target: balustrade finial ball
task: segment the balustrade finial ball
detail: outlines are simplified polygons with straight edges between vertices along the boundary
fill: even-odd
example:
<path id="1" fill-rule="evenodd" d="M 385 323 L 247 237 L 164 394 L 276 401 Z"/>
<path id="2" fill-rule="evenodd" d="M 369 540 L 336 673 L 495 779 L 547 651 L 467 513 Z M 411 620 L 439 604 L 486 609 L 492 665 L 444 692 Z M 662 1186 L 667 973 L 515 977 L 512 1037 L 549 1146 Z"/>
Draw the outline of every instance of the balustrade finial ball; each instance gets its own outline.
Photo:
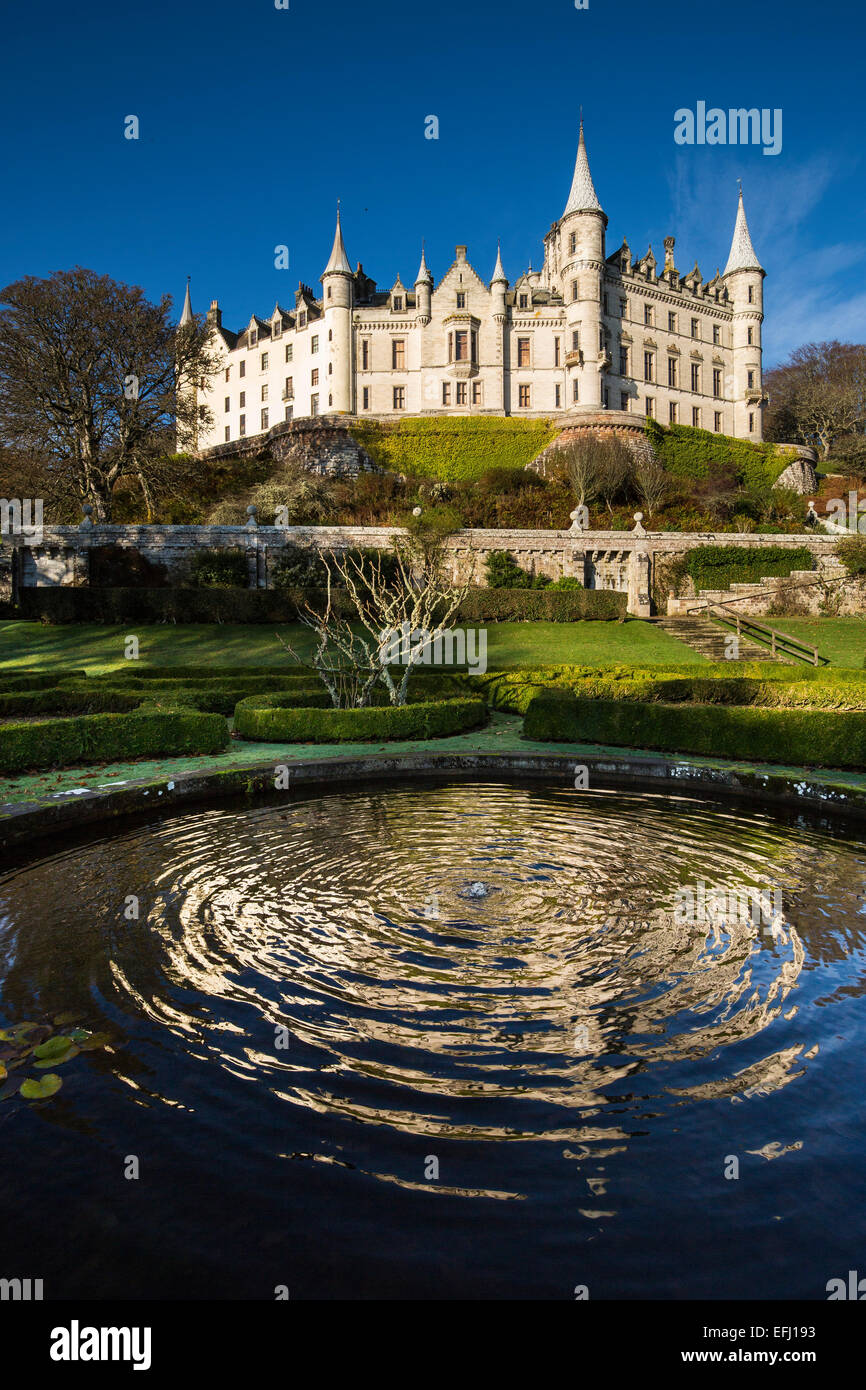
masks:
<path id="1" fill-rule="evenodd" d="M 640 523 L 643 519 L 643 512 L 636 512 L 633 518 L 636 522 Z"/>
<path id="2" fill-rule="evenodd" d="M 82 508 L 83 514 L 86 516 L 91 516 L 93 511 L 93 507 L 90 503 L 85 503 Z"/>
<path id="3" fill-rule="evenodd" d="M 257 506 L 253 504 L 249 504 L 246 509 L 247 515 L 252 516 L 256 515 L 258 511 Z"/>

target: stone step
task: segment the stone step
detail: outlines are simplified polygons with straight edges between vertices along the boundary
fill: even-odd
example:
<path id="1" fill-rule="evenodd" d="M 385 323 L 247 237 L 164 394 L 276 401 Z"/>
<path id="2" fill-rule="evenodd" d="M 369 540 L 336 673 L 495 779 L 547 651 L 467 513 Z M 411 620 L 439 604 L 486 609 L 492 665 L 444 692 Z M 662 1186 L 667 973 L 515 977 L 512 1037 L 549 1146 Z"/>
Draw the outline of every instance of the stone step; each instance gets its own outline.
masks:
<path id="1" fill-rule="evenodd" d="M 730 630 L 708 619 L 693 616 L 686 618 L 669 617 L 656 620 L 656 626 L 676 637 L 697 652 L 715 662 L 731 660 L 727 655 L 726 640 L 731 634 Z M 793 659 L 779 654 L 774 657 L 770 650 L 759 643 L 741 636 L 739 644 L 739 660 L 774 662 L 781 664 L 795 664 Z"/>

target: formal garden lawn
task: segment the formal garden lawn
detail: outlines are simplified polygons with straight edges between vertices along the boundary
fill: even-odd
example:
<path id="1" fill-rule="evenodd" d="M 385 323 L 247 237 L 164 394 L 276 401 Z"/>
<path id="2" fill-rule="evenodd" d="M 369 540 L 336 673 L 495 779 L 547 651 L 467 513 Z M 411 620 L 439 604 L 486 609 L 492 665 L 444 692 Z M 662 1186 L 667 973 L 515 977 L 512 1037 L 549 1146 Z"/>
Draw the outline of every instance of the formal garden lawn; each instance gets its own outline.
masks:
<path id="1" fill-rule="evenodd" d="M 312 635 L 303 625 L 188 625 L 172 624 L 116 626 L 82 625 L 49 626 L 33 622 L 11 621 L 0 624 L 0 668 L 9 672 L 22 669 L 84 668 L 92 675 L 124 664 L 124 640 L 129 633 L 138 636 L 140 660 L 149 665 L 179 665 L 201 663 L 203 676 L 221 665 L 271 665 L 284 670 L 289 659 L 274 637 L 277 631 L 305 658 L 312 649 Z M 690 647 L 651 624 L 634 619 L 626 622 L 585 621 L 574 623 L 504 623 L 487 625 L 488 642 L 487 665 L 492 669 L 549 664 L 609 664 L 613 663 L 666 664 L 701 663 L 704 659 Z"/>
<path id="2" fill-rule="evenodd" d="M 866 619 L 858 617 L 820 617 L 812 618 L 790 617 L 766 617 L 759 620 L 805 642 L 817 646 L 820 655 L 828 659 L 830 666 L 863 668 L 866 656 Z"/>

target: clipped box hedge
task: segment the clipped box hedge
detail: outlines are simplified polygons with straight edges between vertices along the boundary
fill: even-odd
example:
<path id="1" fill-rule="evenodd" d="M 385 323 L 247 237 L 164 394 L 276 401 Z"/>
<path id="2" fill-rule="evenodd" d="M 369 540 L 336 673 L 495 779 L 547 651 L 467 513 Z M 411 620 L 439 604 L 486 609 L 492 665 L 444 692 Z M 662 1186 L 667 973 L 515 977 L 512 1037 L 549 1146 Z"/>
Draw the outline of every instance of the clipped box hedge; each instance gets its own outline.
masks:
<path id="1" fill-rule="evenodd" d="M 202 664 L 180 664 L 169 666 L 147 666 L 139 661 L 127 661 L 122 665 L 89 679 L 115 682 L 120 678 L 140 681 L 151 680 L 164 683 L 176 680 L 189 683 L 218 682 L 238 678 L 277 677 L 287 680 L 309 680 L 314 674 L 312 667 L 277 662 L 273 665 L 225 666 L 209 667 L 203 675 Z M 81 671 L 70 675 L 84 675 Z"/>
<path id="2" fill-rule="evenodd" d="M 181 624 L 224 624 L 291 623 L 297 621 L 299 605 L 305 602 L 315 606 L 323 601 L 324 591 L 314 590 L 305 591 L 220 588 L 115 588 L 39 586 L 21 588 L 19 595 L 19 616 L 25 619 L 45 621 L 52 624 L 118 624 L 175 622 Z M 332 608 L 346 618 L 355 614 L 347 599 L 337 590 L 333 597 Z"/>
<path id="3" fill-rule="evenodd" d="M 251 696 L 238 703 L 235 711 L 234 732 L 249 740 L 286 743 L 324 743 L 382 741 L 401 739 L 428 739 L 450 735 L 482 724 L 486 717 L 486 707 L 482 698 L 469 696 L 436 701 L 419 701 L 401 706 L 379 705 L 358 709 L 334 709 L 327 698 L 300 708 L 289 695 Z"/>
<path id="4" fill-rule="evenodd" d="M 470 589 L 461 605 L 454 620 L 459 623 L 512 622 L 546 621 L 567 623 L 588 620 L 611 621 L 626 618 L 627 595 L 621 592 L 602 590 L 501 589 L 479 588 Z"/>
<path id="5" fill-rule="evenodd" d="M 140 692 L 124 691 L 108 688 L 91 688 L 83 687 L 75 689 L 60 687 L 38 690 L 24 690 L 0 691 L 0 719 L 18 714 L 29 716 L 42 713 L 69 714 L 107 712 L 119 712 L 137 708 L 144 698 Z"/>
<path id="6" fill-rule="evenodd" d="M 191 754 L 211 754 L 224 750 L 229 740 L 228 724 L 221 715 L 174 708 L 170 711 L 141 710 L 130 713 L 101 713 L 68 718 L 0 726 L 0 773 L 11 774 L 27 769 L 37 770 L 82 762 L 95 763 Z"/>
<path id="7" fill-rule="evenodd" d="M 52 672 L 30 671 L 6 674 L 0 671 L 0 690 L 8 692 L 18 690 L 43 690 L 56 686 L 62 681 L 72 677 L 79 678 L 86 678 L 86 672 L 82 670 L 56 671 Z"/>
<path id="8" fill-rule="evenodd" d="M 580 699 L 564 691 L 547 691 L 535 696 L 528 706 L 523 731 L 524 739 L 547 742 L 585 743 L 787 764 L 842 768 L 866 768 L 866 720 L 861 713 L 833 712 L 812 709 L 782 710 L 740 706 L 644 704 L 621 701 Z"/>

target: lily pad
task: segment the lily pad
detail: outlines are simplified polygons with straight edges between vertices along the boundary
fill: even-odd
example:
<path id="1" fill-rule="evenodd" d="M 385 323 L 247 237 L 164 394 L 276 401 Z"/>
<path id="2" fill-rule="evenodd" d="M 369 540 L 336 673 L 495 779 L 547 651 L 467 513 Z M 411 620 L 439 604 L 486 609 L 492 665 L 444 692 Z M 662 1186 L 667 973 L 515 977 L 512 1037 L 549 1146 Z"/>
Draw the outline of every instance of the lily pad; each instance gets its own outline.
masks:
<path id="1" fill-rule="evenodd" d="M 0 1102 L 10 1099 L 17 1095 L 20 1087 L 20 1080 L 9 1078 L 0 1089 Z"/>
<path id="2" fill-rule="evenodd" d="M 66 1035 L 75 1043 L 80 1044 L 88 1040 L 92 1035 L 88 1030 L 80 1028 L 70 1028 Z"/>
<path id="3" fill-rule="evenodd" d="M 78 1042 L 78 1047 L 80 1051 L 86 1051 L 97 1050 L 110 1044 L 111 1040 L 111 1035 L 106 1032 L 98 1032 L 89 1035 L 85 1040 Z"/>
<path id="4" fill-rule="evenodd" d="M 16 1044 L 22 1042 L 30 1037 L 34 1032 L 39 1030 L 42 1026 L 35 1022 L 30 1022 L 26 1021 L 17 1024 L 7 1029 L 0 1030 L 0 1040 Z"/>
<path id="5" fill-rule="evenodd" d="M 62 1026 L 79 1022 L 83 1016 L 77 1012 L 67 1012 L 56 1015 L 53 1019 L 54 1026 Z"/>
<path id="6" fill-rule="evenodd" d="M 53 1066 L 60 1065 L 78 1055 L 80 1048 L 70 1041 L 67 1047 L 64 1051 L 60 1052 L 55 1051 L 49 1056 L 39 1060 L 34 1060 L 34 1066 L 38 1069 L 42 1069 Z"/>
<path id="7" fill-rule="evenodd" d="M 71 1038 L 65 1034 L 56 1034 L 34 1048 L 34 1056 L 38 1059 L 48 1059 L 57 1054 L 65 1052 L 72 1043 Z"/>
<path id="8" fill-rule="evenodd" d="M 55 1074 L 49 1073 L 39 1079 L 28 1078 L 20 1084 L 20 1093 L 23 1098 L 29 1100 L 45 1099 L 55 1094 L 62 1087 L 62 1078 Z"/>
<path id="9" fill-rule="evenodd" d="M 0 1081 L 5 1081 L 7 1074 L 7 1069 L 4 1063 L 0 1060 Z"/>

